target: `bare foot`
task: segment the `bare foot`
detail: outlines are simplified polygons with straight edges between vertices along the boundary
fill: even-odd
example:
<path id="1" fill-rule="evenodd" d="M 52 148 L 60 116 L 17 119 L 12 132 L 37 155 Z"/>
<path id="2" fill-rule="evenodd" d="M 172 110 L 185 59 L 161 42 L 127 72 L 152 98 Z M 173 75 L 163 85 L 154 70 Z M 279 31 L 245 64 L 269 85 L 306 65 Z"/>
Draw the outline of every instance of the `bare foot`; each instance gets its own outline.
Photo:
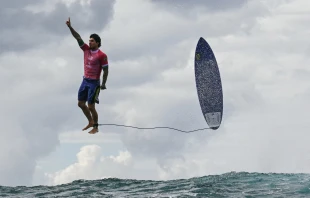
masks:
<path id="1" fill-rule="evenodd" d="M 93 124 L 95 123 L 91 122 L 84 128 L 83 127 L 83 131 L 89 129 L 87 128 L 93 127 Z"/>
<path id="2" fill-rule="evenodd" d="M 94 134 L 98 132 L 99 132 L 98 128 L 94 127 L 91 131 L 87 132 L 90 134 Z"/>

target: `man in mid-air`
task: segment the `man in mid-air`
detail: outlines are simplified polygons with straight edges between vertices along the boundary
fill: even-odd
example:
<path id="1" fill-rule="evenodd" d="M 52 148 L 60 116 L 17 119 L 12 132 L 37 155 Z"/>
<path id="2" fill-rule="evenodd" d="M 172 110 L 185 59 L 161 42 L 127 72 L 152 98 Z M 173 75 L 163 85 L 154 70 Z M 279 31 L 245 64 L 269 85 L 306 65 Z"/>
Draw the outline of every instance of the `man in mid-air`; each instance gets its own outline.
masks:
<path id="1" fill-rule="evenodd" d="M 100 89 L 106 89 L 106 83 L 108 75 L 108 64 L 107 55 L 98 48 L 101 46 L 101 38 L 96 34 L 90 34 L 89 45 L 85 43 L 77 32 L 71 27 L 70 16 L 66 23 L 70 30 L 73 36 L 77 41 L 80 47 L 84 53 L 84 74 L 83 79 L 78 92 L 78 105 L 82 110 L 89 122 L 87 126 L 82 131 L 89 129 L 87 128 L 93 127 L 89 132 L 90 134 L 94 134 L 98 132 L 98 116 L 97 112 L 95 108 L 95 103 L 99 104 L 99 97 Z M 102 83 L 100 86 L 100 80 L 101 70 L 103 70 L 103 76 Z M 88 105 L 89 106 L 85 105 L 87 100 Z"/>

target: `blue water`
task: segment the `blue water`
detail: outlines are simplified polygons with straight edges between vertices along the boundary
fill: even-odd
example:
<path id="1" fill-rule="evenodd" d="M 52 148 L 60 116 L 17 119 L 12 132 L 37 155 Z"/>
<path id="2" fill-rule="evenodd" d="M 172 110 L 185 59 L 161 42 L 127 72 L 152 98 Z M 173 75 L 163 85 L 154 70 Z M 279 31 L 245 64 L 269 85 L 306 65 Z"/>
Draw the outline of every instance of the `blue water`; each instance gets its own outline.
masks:
<path id="1" fill-rule="evenodd" d="M 272 173 L 268 174 L 258 173 L 237 172 L 225 173 L 227 174 L 200 177 L 187 179 L 164 181 L 140 180 L 113 179 L 91 180 L 78 180 L 71 183 L 56 186 L 10 187 L 0 186 L 0 197 L 21 197 L 25 198 L 29 197 L 250 197 L 310 197 L 310 175 L 306 174 L 278 174 Z"/>

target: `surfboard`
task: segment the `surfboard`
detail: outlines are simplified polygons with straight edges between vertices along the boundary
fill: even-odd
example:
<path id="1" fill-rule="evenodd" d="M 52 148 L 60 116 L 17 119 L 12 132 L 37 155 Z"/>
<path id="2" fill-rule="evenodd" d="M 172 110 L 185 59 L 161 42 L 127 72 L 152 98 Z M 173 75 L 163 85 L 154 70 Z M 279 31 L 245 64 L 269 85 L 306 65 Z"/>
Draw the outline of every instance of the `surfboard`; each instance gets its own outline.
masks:
<path id="1" fill-rule="evenodd" d="M 223 98 L 222 85 L 221 78 L 217 62 L 214 54 L 210 46 L 205 39 L 201 37 L 198 42 L 196 47 L 195 54 L 195 75 L 196 87 L 201 110 L 206 121 L 210 128 L 215 130 L 219 128 L 221 124 L 222 120 L 223 112 Z"/>

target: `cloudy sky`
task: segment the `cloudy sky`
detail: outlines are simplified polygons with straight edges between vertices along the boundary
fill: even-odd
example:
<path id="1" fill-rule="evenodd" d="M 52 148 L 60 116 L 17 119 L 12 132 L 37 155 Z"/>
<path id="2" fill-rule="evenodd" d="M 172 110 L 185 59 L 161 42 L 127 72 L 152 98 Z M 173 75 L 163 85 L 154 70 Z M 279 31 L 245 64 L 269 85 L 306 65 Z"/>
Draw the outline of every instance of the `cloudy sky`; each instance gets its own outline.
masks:
<path id="1" fill-rule="evenodd" d="M 109 177 L 163 180 L 225 173 L 230 171 L 269 172 L 310 172 L 309 122 L 308 117 L 310 94 L 310 39 L 310 2 L 306 0 L 220 0 L 216 1 L 206 0 L 187 1 L 183 0 L 60 0 L 48 1 L 22 0 L 1 1 L 0 14 L 1 33 L 0 42 L 1 135 L 0 144 L 0 185 L 55 185 L 70 182 L 77 179 L 97 179 Z M 99 134 L 91 135 L 81 130 L 88 122 L 77 105 L 77 92 L 83 76 L 83 55 L 65 23 L 69 16 L 76 31 L 87 41 L 91 33 L 98 33 L 102 39 L 102 50 L 108 55 L 110 67 L 107 89 L 100 93 L 100 103 L 97 107 L 100 123 L 124 124 L 144 127 L 167 126 L 187 130 L 208 127 L 201 113 L 195 86 L 193 58 L 198 39 L 203 36 L 212 47 L 218 62 L 223 84 L 224 98 L 224 114 L 221 128 L 216 131 L 201 131 L 196 133 L 186 134 L 164 129 L 142 130 L 101 125 Z"/>

